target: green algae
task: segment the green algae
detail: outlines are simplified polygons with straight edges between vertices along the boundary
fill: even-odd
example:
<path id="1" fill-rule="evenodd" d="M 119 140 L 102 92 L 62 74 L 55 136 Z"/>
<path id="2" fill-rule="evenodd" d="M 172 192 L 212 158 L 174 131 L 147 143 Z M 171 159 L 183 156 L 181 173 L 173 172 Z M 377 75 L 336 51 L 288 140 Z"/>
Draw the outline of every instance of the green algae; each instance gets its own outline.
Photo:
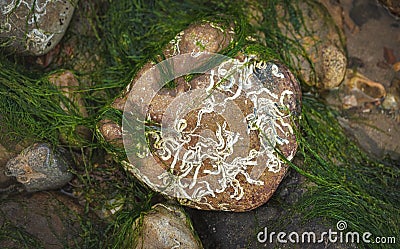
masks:
<path id="1" fill-rule="evenodd" d="M 399 164 L 393 161 L 381 159 L 374 159 L 361 150 L 343 131 L 336 118 L 338 114 L 313 98 L 305 97 L 303 103 L 303 118 L 300 122 L 303 135 L 299 137 L 299 153 L 303 159 L 303 166 L 290 165 L 296 170 L 317 184 L 316 186 L 311 188 L 309 192 L 297 206 L 306 221 L 316 217 L 330 218 L 332 225 L 341 220 L 346 221 L 349 227 L 349 231 L 353 231 L 361 233 L 370 232 L 375 236 L 399 236 L 400 232 L 399 226 L 400 216 L 398 209 L 400 202 L 399 189 L 400 185 L 398 179 L 400 172 Z M 395 245 L 386 245 L 372 244 L 364 245 L 360 244 L 361 247 L 380 248 L 384 246 L 388 248 Z"/>
<path id="2" fill-rule="evenodd" d="M 1 141 L 30 139 L 50 142 L 55 145 L 59 144 L 60 132 L 80 140 L 81 154 L 88 159 L 74 172 L 84 186 L 82 190 L 89 209 L 96 198 L 101 196 L 100 203 L 105 204 L 108 198 L 123 199 L 125 204 L 108 227 L 105 237 L 87 239 L 86 249 L 101 244 L 108 248 L 126 248 L 134 242 L 135 235 L 131 228 L 141 211 L 148 210 L 154 194 L 125 172 L 117 178 L 110 178 L 116 172 L 124 172 L 120 164 L 125 158 L 124 150 L 106 142 L 96 128 L 98 121 L 106 118 L 121 124 L 122 112 L 111 108 L 111 102 L 130 81 L 141 67 L 149 60 L 158 61 L 163 47 L 179 32 L 193 23 L 206 20 L 225 24 L 227 28 L 233 22 L 235 26 L 235 39 L 222 53 L 229 56 L 234 56 L 241 52 L 257 54 L 262 58 L 282 61 L 298 75 L 299 71 L 292 55 L 305 57 L 313 69 L 313 65 L 299 42 L 284 35 L 278 26 L 279 17 L 275 7 L 279 4 L 285 7 L 284 11 L 294 31 L 306 30 L 301 12 L 294 1 L 282 0 L 272 0 L 262 3 L 250 2 L 256 6 L 263 6 L 261 10 L 264 21 L 257 25 L 252 24 L 249 16 L 247 3 L 240 1 L 162 1 L 115 1 L 109 0 L 107 11 L 89 19 L 95 34 L 92 44 L 97 44 L 102 50 L 106 64 L 89 73 L 76 72 L 77 77 L 93 77 L 100 83 L 93 85 L 85 85 L 75 91 L 82 93 L 89 111 L 89 117 L 82 117 L 79 113 L 77 107 L 47 80 L 48 73 L 38 72 L 33 73 L 4 58 L 0 59 L 0 115 L 2 124 L 8 132 L 1 134 Z M 400 199 L 398 178 L 400 174 L 398 163 L 374 159 L 361 150 L 345 135 L 336 118 L 339 114 L 325 106 L 312 95 L 306 95 L 304 99 L 298 134 L 299 148 L 297 156 L 303 162 L 298 165 L 288 162 L 291 167 L 315 183 L 294 209 L 307 221 L 317 217 L 326 219 L 332 227 L 340 220 L 345 220 L 353 231 L 362 232 L 369 231 L 377 236 L 400 236 L 398 224 L 400 220 L 398 209 Z M 112 154 L 116 163 L 111 163 L 108 169 L 94 167 L 93 154 L 101 150 Z M 75 128 L 80 125 L 90 128 L 94 135 L 91 141 L 82 140 L 75 132 Z M 97 172 L 112 180 L 105 184 L 94 180 L 92 175 Z M 60 107 L 61 102 L 70 107 L 67 111 Z M 371 244 L 370 248 L 380 248 L 379 244 Z M 302 88 L 310 90 L 305 81 Z"/>

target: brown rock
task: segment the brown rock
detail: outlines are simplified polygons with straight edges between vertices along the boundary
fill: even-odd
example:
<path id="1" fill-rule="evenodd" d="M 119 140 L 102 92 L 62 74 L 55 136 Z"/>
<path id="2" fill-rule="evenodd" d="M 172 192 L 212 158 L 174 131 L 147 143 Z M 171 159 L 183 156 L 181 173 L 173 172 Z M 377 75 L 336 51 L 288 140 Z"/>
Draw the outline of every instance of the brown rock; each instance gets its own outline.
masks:
<path id="1" fill-rule="evenodd" d="M 398 17 L 400 17 L 400 2 L 397 0 L 381 0 L 377 1 L 379 2 L 389 10 L 390 12 Z"/>
<path id="2" fill-rule="evenodd" d="M 191 25 L 185 30 L 179 33 L 170 43 L 170 45 L 163 51 L 167 58 L 178 54 L 193 53 L 193 54 L 205 51 L 215 53 L 227 47 L 232 41 L 234 32 L 232 26 L 227 27 L 223 28 L 221 24 L 210 22 L 202 22 L 204 23 L 195 24 Z"/>
<path id="3" fill-rule="evenodd" d="M 167 91 L 160 91 L 151 102 L 149 110 L 147 131 L 151 154 L 141 155 L 144 159 L 143 164 L 132 162 L 128 169 L 139 179 L 155 190 L 172 197 L 178 197 L 182 204 L 202 209 L 213 209 L 235 211 L 246 211 L 260 206 L 270 198 L 286 172 L 287 166 L 279 157 L 273 148 L 278 148 L 289 160 L 293 158 L 297 148 L 296 138 L 294 134 L 295 127 L 292 118 L 300 113 L 300 90 L 297 82 L 291 73 L 282 65 L 268 61 L 255 71 L 250 77 L 257 77 L 262 83 L 261 87 L 248 87 L 245 92 L 235 85 L 222 87 L 210 94 L 210 99 L 205 98 L 211 78 L 208 74 L 189 81 L 191 91 L 180 93 L 171 101 L 163 101 L 172 97 Z M 131 146 L 127 143 L 128 148 L 134 147 L 136 143 Z M 135 98 L 136 103 L 142 102 Z"/>
<path id="4" fill-rule="evenodd" d="M 67 155 L 66 151 L 60 149 L 56 150 L 52 148 L 49 144 L 41 143 L 35 143 L 25 149 L 17 156 L 9 160 L 6 165 L 6 170 L 5 174 L 10 177 L 15 177 L 17 181 L 23 185 L 27 192 L 31 192 L 55 189 L 59 188 L 67 184 L 72 179 L 73 175 L 69 170 L 71 166 L 70 162 L 66 156 Z"/>
<path id="5" fill-rule="evenodd" d="M 79 113 L 84 117 L 89 117 L 84 103 L 80 93 L 79 92 L 79 83 L 77 79 L 74 74 L 70 71 L 64 71 L 62 72 L 58 72 L 53 74 L 49 76 L 49 81 L 54 85 L 58 87 L 70 101 L 70 105 L 66 106 L 62 103 L 60 103 L 64 111 L 68 112 L 71 110 L 75 110 Z"/>
<path id="6" fill-rule="evenodd" d="M 100 121 L 98 125 L 99 129 L 100 132 L 106 141 L 117 147 L 123 147 L 122 132 L 121 126 L 111 120 L 107 119 L 105 119 Z"/>
<path id="7" fill-rule="evenodd" d="M 73 248 L 79 248 L 83 243 L 83 237 L 79 236 L 87 233 L 87 227 L 85 228 L 87 217 L 91 217 L 94 215 L 85 213 L 84 208 L 75 203 L 73 200 L 64 195 L 54 192 L 40 192 L 27 196 L 19 195 L 12 198 L 4 199 L 0 202 L 0 224 L 1 230 L 0 248 L 41 248 L 52 249 Z M 97 224 L 91 223 L 93 229 L 100 229 L 99 222 Z"/>
<path id="8" fill-rule="evenodd" d="M 134 248 L 158 248 L 156 249 L 183 248 L 199 249 L 203 248 L 200 241 L 194 231 L 190 221 L 183 209 L 176 206 L 160 204 L 155 204 L 151 210 L 144 214 L 139 218 L 136 221 L 133 229 L 139 231 L 136 240 L 136 244 Z"/>
<path id="9" fill-rule="evenodd" d="M 194 54 L 205 51 L 215 53 L 227 47 L 228 47 L 234 36 L 233 27 L 231 26 L 224 28 L 218 23 L 206 22 L 190 25 L 187 29 L 179 33 L 164 50 L 163 53 L 166 58 L 170 58 L 174 56 L 189 53 Z M 141 68 L 132 81 L 116 100 L 113 102 L 112 107 L 119 110 L 123 110 L 125 105 L 127 96 L 136 81 L 152 68 L 155 64 L 151 62 L 148 62 Z"/>
<path id="10" fill-rule="evenodd" d="M 69 103 L 60 103 L 61 108 L 68 113 L 77 113 L 83 117 L 88 117 L 87 109 L 86 108 L 82 96 L 79 92 L 79 83 L 77 79 L 73 73 L 67 70 L 67 71 L 58 72 L 50 75 L 48 79 L 51 83 L 59 88 L 65 96 L 69 99 Z M 72 132 L 75 133 L 71 136 L 71 130 L 60 130 L 60 140 L 64 143 L 73 146 L 80 147 L 83 141 L 90 141 L 92 137 L 91 131 L 86 127 L 82 125 L 77 125 Z"/>
<path id="11" fill-rule="evenodd" d="M 168 59 L 177 56 L 182 60 L 169 62 L 160 68 L 149 62 L 140 70 L 132 81 L 112 105 L 116 109 L 125 111 L 121 130 L 119 126 L 109 120 L 104 120 L 99 123 L 99 130 L 107 142 L 117 141 L 116 146 L 121 146 L 120 134 L 123 134 L 125 149 L 131 162 L 124 162 L 125 168 L 154 190 L 170 197 L 176 197 L 182 204 L 203 209 L 212 209 L 238 211 L 246 211 L 262 205 L 271 197 L 287 170 L 287 166 L 279 157 L 274 148 L 280 149 L 283 155 L 290 160 L 295 154 L 297 147 L 292 117 L 300 114 L 301 93 L 298 83 L 285 66 L 275 62 L 261 62 L 252 55 L 243 55 L 219 65 L 211 74 L 202 74 L 189 81 L 185 76 L 168 79 L 165 83 L 173 81 L 172 87 L 161 87 L 165 76 L 172 72 L 178 74 L 202 59 L 202 52 L 217 52 L 229 46 L 234 37 L 233 27 L 229 25 L 225 28 L 215 23 L 206 22 L 193 25 L 177 35 L 164 50 L 164 54 Z M 234 74 L 231 79 L 237 82 L 246 80 L 249 85 L 224 83 L 224 77 L 231 77 L 228 71 Z M 209 93 L 214 102 L 205 97 Z"/>
<path id="12" fill-rule="evenodd" d="M 162 78 L 160 71 L 171 65 L 167 72 L 179 73 L 185 66 L 190 67 L 197 59 L 201 61 L 203 57 L 197 47 L 184 46 L 173 51 L 185 52 L 190 51 L 190 55 L 149 69 L 133 81 L 125 101 L 123 132 L 125 147 L 130 162 L 125 163 L 126 169 L 151 188 L 167 196 L 177 198 L 182 204 L 201 209 L 210 210 L 246 211 L 258 207 L 267 201 L 273 194 L 287 170 L 287 166 L 277 153 L 276 148 L 290 161 L 294 156 L 297 148 L 295 133 L 296 125 L 293 119 L 300 114 L 301 93 L 298 82 L 286 67 L 277 62 L 259 60 L 253 55 L 242 55 L 218 64 L 207 74 L 201 74 L 186 82 L 184 76 L 175 78 L 176 88 L 162 88 L 162 80 L 168 82 L 170 78 Z M 211 32 L 207 32 L 207 39 L 196 36 L 192 39 L 212 41 Z M 146 139 L 138 127 L 144 123 Z M 212 43 L 211 49 L 222 48 Z M 187 42 L 182 44 L 198 44 L 194 41 Z"/>
<path id="13" fill-rule="evenodd" d="M 342 6 L 340 4 L 340 0 L 318 0 L 327 10 L 332 18 L 333 18 L 335 24 L 341 29 L 343 29 L 345 24 L 344 21 L 344 15 Z"/>
<path id="14" fill-rule="evenodd" d="M 319 66 L 317 67 L 319 74 L 320 83 L 317 83 L 317 86 L 321 88 L 330 89 L 337 87 L 343 80 L 344 75 L 346 69 L 347 59 L 343 52 L 335 46 L 330 45 L 325 47 L 321 51 L 321 64 L 316 64 Z"/>
<path id="15" fill-rule="evenodd" d="M 383 50 L 383 55 L 386 62 L 391 65 L 394 65 L 397 61 L 396 57 L 394 53 L 394 50 L 390 48 L 384 47 Z"/>
<path id="16" fill-rule="evenodd" d="M 324 89 L 329 89 L 337 87 L 343 81 L 347 63 L 343 32 L 343 23 L 341 18 L 335 15 L 331 17 L 326 9 L 320 3 L 307 1 L 303 1 L 297 4 L 302 13 L 302 20 L 297 22 L 305 22 L 299 27 L 295 27 L 292 22 L 288 13 L 284 14 L 284 9 L 281 5 L 277 7 L 280 14 L 279 25 L 282 31 L 287 37 L 299 41 L 307 56 L 292 55 L 292 59 L 297 70 L 298 77 L 302 78 L 309 85 Z M 333 14 L 338 12 L 336 7 L 330 10 Z M 327 6 L 326 1 L 321 1 Z M 314 67 L 310 64 L 310 60 L 313 63 Z"/>
<path id="17" fill-rule="evenodd" d="M 69 1 L 38 1 L 30 0 L 12 1 L 9 0 L 0 2 L 0 39 L 7 48 L 18 53 L 33 55 L 41 55 L 45 54 L 57 45 L 63 36 L 73 15 L 74 9 L 74 5 Z"/>
<path id="18" fill-rule="evenodd" d="M 374 103 L 379 104 L 386 95 L 386 91 L 384 87 L 381 83 L 375 82 L 369 79 L 363 75 L 357 72 L 353 72 L 353 71 L 349 69 L 346 74 L 346 77 L 344 82 L 339 89 L 339 94 L 342 100 L 343 108 L 346 109 L 354 107 L 362 107 L 368 103 Z"/>
<path id="19" fill-rule="evenodd" d="M 123 111 L 129 93 L 132 89 L 134 82 L 135 82 L 153 67 L 155 64 L 151 62 L 148 62 L 141 68 L 132 81 L 122 92 L 120 96 L 116 98 L 112 104 L 112 107 L 115 109 Z"/>

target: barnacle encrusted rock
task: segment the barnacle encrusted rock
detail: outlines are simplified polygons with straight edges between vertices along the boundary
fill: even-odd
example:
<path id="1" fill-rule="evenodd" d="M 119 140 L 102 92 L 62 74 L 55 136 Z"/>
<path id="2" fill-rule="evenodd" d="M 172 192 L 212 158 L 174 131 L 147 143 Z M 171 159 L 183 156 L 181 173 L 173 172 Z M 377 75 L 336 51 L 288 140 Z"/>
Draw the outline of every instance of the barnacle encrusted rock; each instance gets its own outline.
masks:
<path id="1" fill-rule="evenodd" d="M 71 172 L 69 172 L 69 166 L 68 161 L 65 157 L 65 151 L 54 150 L 50 145 L 43 143 L 36 143 L 25 149 L 17 156 L 8 161 L 6 167 L 6 175 L 9 176 L 15 177 L 17 181 L 23 185 L 27 192 L 31 192 L 54 189 L 60 188 L 69 182 L 73 176 Z"/>
<path id="2" fill-rule="evenodd" d="M 141 69 L 119 98 L 115 100 L 112 106 L 117 109 L 124 110 L 123 129 L 117 124 L 109 120 L 99 121 L 99 131 L 107 141 L 111 142 L 124 136 L 124 144 L 130 161 L 124 163 L 126 169 L 154 190 L 179 200 L 182 204 L 202 209 L 240 211 L 250 210 L 263 204 L 271 197 L 287 170 L 287 166 L 279 153 L 290 161 L 295 154 L 297 147 L 295 134 L 296 126 L 295 118 L 300 114 L 301 92 L 297 81 L 286 67 L 277 61 L 261 61 L 256 55 L 240 54 L 236 57 L 217 61 L 212 69 L 200 75 L 179 75 L 169 87 L 160 87 L 153 83 L 159 79 L 156 64 L 149 62 Z M 234 42 L 235 35 L 233 25 L 221 25 L 209 22 L 192 25 L 177 35 L 164 50 L 164 57 L 172 59 L 181 56 L 179 62 L 170 61 L 163 65 L 173 65 L 168 75 L 192 64 L 209 52 L 217 52 L 227 48 Z M 146 124 L 141 134 L 135 130 L 138 124 Z M 140 119 L 134 116 L 144 110 Z M 112 125 L 112 131 L 104 128 Z M 141 135 L 145 136 L 143 140 L 138 139 Z"/>
<path id="3" fill-rule="evenodd" d="M 144 159 L 143 163 L 133 162 L 127 168 L 139 179 L 155 190 L 169 196 L 178 198 L 182 204 L 201 209 L 210 209 L 236 211 L 246 211 L 262 205 L 270 198 L 287 170 L 287 166 L 279 155 L 278 150 L 290 161 L 294 156 L 297 148 L 293 118 L 300 114 L 300 91 L 298 83 L 288 69 L 279 63 L 258 61 L 249 56 L 245 56 L 241 59 L 235 58 L 225 64 L 220 64 L 214 73 L 202 75 L 188 82 L 178 80 L 178 88 L 189 90 L 181 92 L 164 89 L 156 94 L 148 106 L 147 129 L 146 133 L 150 150 L 142 150 L 146 145 L 138 145 L 128 137 L 124 142 L 127 150 L 136 146 L 142 147 L 136 152 L 139 157 Z M 236 78 L 229 77 L 231 62 L 243 66 Z M 136 95 L 126 107 L 126 111 L 143 100 Z M 130 133 L 125 128 L 124 133 Z M 258 80 L 261 84 L 257 85 Z"/>
<path id="4" fill-rule="evenodd" d="M 214 44 L 219 36 L 233 38 L 233 28 L 225 30 L 214 24 L 198 25 L 205 37 L 190 35 L 186 45 L 181 47 L 186 31 L 181 32 L 172 44 L 173 58 L 153 67 L 148 64 L 131 83 L 125 96 L 116 101 L 117 106 L 125 102 L 122 134 L 129 162 L 125 162 L 126 169 L 151 188 L 169 197 L 177 198 L 182 204 L 201 209 L 209 210 L 245 211 L 258 207 L 267 201 L 273 194 L 288 169 L 282 155 L 289 161 L 294 157 L 297 148 L 296 135 L 296 118 L 300 113 L 301 93 L 298 82 L 289 70 L 279 62 L 261 60 L 254 54 L 240 54 L 234 58 L 222 59 L 214 54 L 209 57 L 212 66 L 209 71 L 187 77 L 183 74 L 185 67 L 194 67 L 196 60 L 203 61 L 209 54 L 207 50 L 209 43 L 212 51 L 226 47 L 229 43 L 221 47 Z M 162 87 L 160 80 L 171 74 L 176 75 L 174 87 Z M 211 30 L 206 33 L 205 28 Z M 141 140 L 141 131 L 144 136 Z"/>
<path id="5" fill-rule="evenodd" d="M 72 17 L 74 10 L 74 6 L 71 0 L 9 0 L 0 1 L 0 38 L 1 44 L 14 52 L 32 55 L 41 55 L 45 54 L 53 48 L 60 41 L 64 34 Z"/>
<path id="6" fill-rule="evenodd" d="M 133 228 L 137 234 L 134 248 L 160 248 L 158 249 L 166 248 L 182 248 L 201 249 L 203 247 L 199 239 L 195 233 L 189 218 L 187 216 L 182 208 L 172 205 L 156 204 L 151 209 L 151 210 L 143 214 L 136 220 Z"/>

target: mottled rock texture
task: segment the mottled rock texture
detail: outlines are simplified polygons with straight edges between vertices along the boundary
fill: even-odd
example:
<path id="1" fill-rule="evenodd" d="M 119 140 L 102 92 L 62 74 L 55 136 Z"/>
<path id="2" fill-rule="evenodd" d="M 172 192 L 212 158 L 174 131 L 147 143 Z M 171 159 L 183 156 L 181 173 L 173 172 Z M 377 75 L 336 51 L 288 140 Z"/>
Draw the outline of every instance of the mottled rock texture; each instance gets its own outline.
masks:
<path id="1" fill-rule="evenodd" d="M 157 204 L 152 207 L 153 208 L 136 220 L 134 228 L 138 234 L 137 237 L 135 248 L 158 248 L 156 249 L 182 248 L 201 249 L 203 247 L 200 241 L 194 231 L 190 220 L 187 216 L 182 208 L 173 205 Z"/>
<path id="2" fill-rule="evenodd" d="M 287 166 L 280 153 L 290 161 L 296 153 L 297 145 L 295 134 L 296 126 L 295 118 L 300 114 L 301 93 L 298 82 L 289 70 L 279 62 L 259 60 L 256 55 L 240 54 L 218 64 L 208 73 L 198 75 L 187 81 L 184 76 L 175 78 L 173 87 L 165 87 L 157 90 L 157 81 L 165 72 L 158 73 L 161 69 L 148 64 L 139 72 L 125 92 L 114 104 L 119 109 L 125 102 L 125 120 L 136 122 L 137 118 L 133 116 L 145 109 L 147 144 L 137 144 L 137 134 L 130 134 L 130 124 L 123 127 L 124 143 L 130 162 L 126 167 L 140 180 L 156 191 L 177 199 L 184 205 L 206 210 L 247 211 L 264 204 L 273 194 L 287 170 Z M 228 27 L 224 29 L 213 23 L 195 24 L 178 34 L 165 51 L 166 57 L 185 55 L 185 60 L 164 65 L 173 65 L 172 71 L 180 70 L 202 56 L 204 51 L 217 52 L 228 46 L 234 35 L 233 29 Z"/>
<path id="3" fill-rule="evenodd" d="M 57 45 L 63 36 L 73 15 L 74 9 L 74 4 L 69 0 L 2 0 L 0 3 L 0 40 L 5 48 L 10 51 L 27 55 L 44 55 Z"/>
<path id="4" fill-rule="evenodd" d="M 65 157 L 67 152 L 56 150 L 47 144 L 41 143 L 36 143 L 22 151 L 19 155 L 9 160 L 6 166 L 6 175 L 9 176 L 15 177 L 18 182 L 24 185 L 26 191 L 31 192 L 54 189 L 60 188 L 69 182 L 72 178 L 72 174 L 69 170 L 70 164 L 69 166 L 68 161 Z"/>

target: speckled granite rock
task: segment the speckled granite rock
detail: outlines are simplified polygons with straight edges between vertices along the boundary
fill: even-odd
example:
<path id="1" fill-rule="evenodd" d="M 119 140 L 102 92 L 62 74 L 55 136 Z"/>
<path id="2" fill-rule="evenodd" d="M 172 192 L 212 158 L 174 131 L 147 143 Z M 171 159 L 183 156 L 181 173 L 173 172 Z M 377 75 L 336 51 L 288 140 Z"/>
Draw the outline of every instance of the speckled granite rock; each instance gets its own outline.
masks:
<path id="1" fill-rule="evenodd" d="M 54 189 L 60 188 L 69 182 L 72 178 L 72 173 L 68 171 L 69 165 L 64 153 L 60 151 L 54 151 L 49 144 L 37 143 L 23 150 L 18 156 L 9 160 L 6 166 L 6 175 L 9 176 L 15 177 L 18 182 L 22 184 L 27 192 L 31 192 Z"/>
<path id="2" fill-rule="evenodd" d="M 184 205 L 206 210 L 247 211 L 262 205 L 271 197 L 287 170 L 287 166 L 277 153 L 276 148 L 290 161 L 294 156 L 297 148 L 293 119 L 300 114 L 301 93 L 298 82 L 284 65 L 273 61 L 261 61 L 254 55 L 239 55 L 218 64 L 207 74 L 201 74 L 188 81 L 183 77 L 176 77 L 174 88 L 160 88 L 158 69 L 174 64 L 175 73 L 187 66 L 195 64 L 198 59 L 202 60 L 209 46 L 213 53 L 229 45 L 230 37 L 234 35 L 232 28 L 225 30 L 216 25 L 207 23 L 191 27 L 178 35 L 166 52 L 167 55 L 176 55 L 181 61 L 167 61 L 159 68 L 147 65 L 132 82 L 125 94 L 114 103 L 120 108 L 125 101 L 123 128 L 124 144 L 130 162 L 125 164 L 126 169 L 151 188 L 169 197 L 176 198 Z M 139 142 L 138 135 L 135 122 L 145 117 L 147 140 L 146 144 Z M 134 115 L 142 114 L 139 118 Z"/>
<path id="3" fill-rule="evenodd" d="M 182 208 L 176 206 L 161 204 L 155 204 L 151 210 L 147 212 L 137 219 L 133 228 L 138 232 L 135 248 L 155 248 L 159 249 L 180 248 L 184 248 L 199 249 L 203 247 L 200 241 L 194 231 L 190 220 L 187 216 Z"/>
<path id="4" fill-rule="evenodd" d="M 72 17 L 74 10 L 74 4 L 69 0 L 47 0 L 43 1 L 27 0 L 2 0 L 0 3 L 0 40 L 5 47 L 9 50 L 13 52 L 32 55 L 43 55 L 50 51 L 60 41 L 64 34 Z"/>

